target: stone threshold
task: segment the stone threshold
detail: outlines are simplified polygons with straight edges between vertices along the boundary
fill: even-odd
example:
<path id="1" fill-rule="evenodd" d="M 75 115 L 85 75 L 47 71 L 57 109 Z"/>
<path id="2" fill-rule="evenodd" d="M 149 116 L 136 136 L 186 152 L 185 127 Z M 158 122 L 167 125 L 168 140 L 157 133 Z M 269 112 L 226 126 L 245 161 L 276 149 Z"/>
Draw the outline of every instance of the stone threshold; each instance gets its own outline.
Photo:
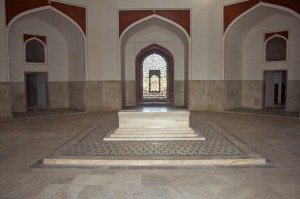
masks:
<path id="1" fill-rule="evenodd" d="M 83 156 L 75 157 L 60 157 L 46 158 L 42 161 L 44 165 L 60 166 L 118 166 L 236 166 L 263 165 L 267 164 L 266 159 L 262 158 L 230 158 L 224 158 L 208 157 L 207 159 L 203 158 L 199 159 L 199 158 L 195 159 L 188 157 L 183 158 L 178 157 L 178 159 L 155 159 L 155 157 L 152 157 L 136 159 L 130 159 L 130 157 L 115 157 L 111 158 L 93 157 L 91 158 Z"/>

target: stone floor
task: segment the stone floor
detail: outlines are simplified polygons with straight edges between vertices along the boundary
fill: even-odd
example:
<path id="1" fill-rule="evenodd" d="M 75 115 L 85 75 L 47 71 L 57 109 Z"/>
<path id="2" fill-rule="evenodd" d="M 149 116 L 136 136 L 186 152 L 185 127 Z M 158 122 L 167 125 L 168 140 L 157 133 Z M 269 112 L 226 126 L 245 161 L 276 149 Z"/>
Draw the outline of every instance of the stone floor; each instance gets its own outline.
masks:
<path id="1" fill-rule="evenodd" d="M 242 113 L 251 114 L 259 114 L 266 115 L 277 116 L 292 117 L 299 118 L 300 116 L 300 112 L 292 111 L 287 111 L 283 108 L 263 108 L 259 109 L 245 108 L 237 108 L 228 110 L 226 111 L 230 112 Z"/>
<path id="2" fill-rule="evenodd" d="M 193 199 L 246 198 L 299 199 L 300 193 L 300 119 L 269 117 L 258 115 L 245 115 L 229 113 L 193 112 L 191 118 L 192 123 L 202 122 L 207 123 L 213 122 L 220 124 L 229 132 L 268 159 L 273 162 L 272 166 L 232 167 L 213 166 L 199 167 L 120 167 L 110 166 L 88 167 L 33 167 L 35 163 L 51 153 L 93 124 L 107 124 L 117 119 L 117 114 L 112 112 L 107 113 L 81 114 L 12 121 L 0 123 L 0 199 L 81 199 L 104 198 L 115 199 L 138 198 Z"/>
<path id="3" fill-rule="evenodd" d="M 45 117 L 61 115 L 74 114 L 78 113 L 82 113 L 84 111 L 80 111 L 76 109 L 69 109 L 65 108 L 67 109 L 43 109 L 31 110 L 24 112 L 15 112 L 13 113 L 13 117 L 17 119 L 20 118 L 22 119 L 27 118 Z"/>

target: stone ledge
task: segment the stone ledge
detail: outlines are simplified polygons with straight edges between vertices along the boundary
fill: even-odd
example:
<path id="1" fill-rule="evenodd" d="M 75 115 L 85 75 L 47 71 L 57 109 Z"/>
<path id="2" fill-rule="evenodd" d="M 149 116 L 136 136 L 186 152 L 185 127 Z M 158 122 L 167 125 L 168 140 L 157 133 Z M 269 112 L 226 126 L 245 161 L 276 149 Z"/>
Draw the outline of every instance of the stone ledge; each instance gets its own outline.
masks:
<path id="1" fill-rule="evenodd" d="M 118 166 L 213 166 L 220 165 L 224 166 L 245 165 L 262 165 L 266 164 L 266 160 L 263 158 L 243 159 L 241 158 L 237 159 L 233 158 L 223 159 L 224 158 L 216 159 L 188 159 L 164 160 L 142 159 L 137 159 L 133 160 L 127 159 L 104 159 L 92 158 L 86 159 L 83 157 L 77 157 L 79 158 L 49 159 L 45 158 L 42 162 L 46 165 L 66 165 L 89 166 L 113 166 L 111 165 Z"/>

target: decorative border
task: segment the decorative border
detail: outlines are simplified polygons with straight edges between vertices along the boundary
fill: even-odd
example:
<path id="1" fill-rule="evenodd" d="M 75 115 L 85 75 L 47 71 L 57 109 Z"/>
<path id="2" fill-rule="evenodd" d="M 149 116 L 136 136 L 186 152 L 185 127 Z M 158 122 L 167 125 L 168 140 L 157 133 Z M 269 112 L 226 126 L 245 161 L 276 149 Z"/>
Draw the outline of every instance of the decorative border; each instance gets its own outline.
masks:
<path id="1" fill-rule="evenodd" d="M 223 33 L 225 33 L 230 24 L 239 16 L 256 5 L 260 3 L 266 3 L 275 5 L 285 7 L 294 11 L 299 14 L 300 14 L 300 1 L 296 0 L 249 0 L 247 1 L 240 2 L 235 4 L 225 5 L 223 8 L 223 14 L 224 12 L 223 19 L 223 25 L 224 23 L 223 29 Z"/>
<path id="2" fill-rule="evenodd" d="M 178 24 L 184 29 L 185 29 L 189 36 L 190 36 L 190 10 L 185 9 L 187 10 L 120 10 L 119 13 L 119 38 L 124 31 L 124 30 L 132 24 L 142 19 L 152 15 L 157 15 L 163 17 L 172 21 Z"/>
<path id="3" fill-rule="evenodd" d="M 289 35 L 288 31 L 281 31 L 277 32 L 269 32 L 265 33 L 265 37 L 264 38 L 266 43 L 267 40 L 275 35 L 279 35 L 283 37 L 287 40 L 288 40 L 289 36 Z"/>
<path id="4" fill-rule="evenodd" d="M 33 38 L 37 38 L 38 39 L 44 43 L 44 45 L 47 45 L 47 40 L 46 36 L 39 35 L 25 34 L 23 36 L 23 42 L 26 43 L 26 41 Z"/>
<path id="5" fill-rule="evenodd" d="M 29 10 L 47 6 L 50 6 L 61 12 L 65 14 L 77 23 L 84 33 L 85 35 L 86 33 L 86 8 L 74 5 L 57 2 L 44 0 L 5 0 L 6 20 L 6 26 L 8 25 L 13 18 L 22 13 Z"/>

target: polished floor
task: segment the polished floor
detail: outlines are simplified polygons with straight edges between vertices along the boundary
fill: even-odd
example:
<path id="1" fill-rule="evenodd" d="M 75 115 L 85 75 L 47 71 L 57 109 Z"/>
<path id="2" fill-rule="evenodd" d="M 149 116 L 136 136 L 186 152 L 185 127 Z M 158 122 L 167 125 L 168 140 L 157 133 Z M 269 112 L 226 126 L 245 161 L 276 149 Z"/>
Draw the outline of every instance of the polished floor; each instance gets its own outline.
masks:
<path id="1" fill-rule="evenodd" d="M 273 116 L 277 116 L 290 117 L 299 118 L 300 116 L 300 112 L 294 111 L 287 111 L 283 108 L 277 107 L 273 108 L 263 108 L 259 109 L 245 108 L 238 108 L 226 110 L 229 112 L 243 113 L 250 114 L 257 114 Z"/>
<path id="2" fill-rule="evenodd" d="M 115 199 L 138 198 L 193 199 L 248 198 L 295 199 L 300 197 L 300 120 L 283 117 L 270 117 L 258 115 L 245 115 L 230 113 L 192 112 L 191 122 L 200 121 L 204 123 L 214 122 L 222 125 L 224 129 L 273 163 L 265 166 L 234 166 L 230 167 L 220 166 L 185 167 L 134 167 L 128 166 L 68 167 L 47 167 L 37 166 L 37 162 L 62 146 L 88 127 L 96 123 L 107 124 L 117 119 L 117 115 L 114 111 L 105 113 L 62 115 L 53 117 L 35 118 L 4 122 L 0 123 L 0 199 L 93 199 L 104 198 Z"/>

